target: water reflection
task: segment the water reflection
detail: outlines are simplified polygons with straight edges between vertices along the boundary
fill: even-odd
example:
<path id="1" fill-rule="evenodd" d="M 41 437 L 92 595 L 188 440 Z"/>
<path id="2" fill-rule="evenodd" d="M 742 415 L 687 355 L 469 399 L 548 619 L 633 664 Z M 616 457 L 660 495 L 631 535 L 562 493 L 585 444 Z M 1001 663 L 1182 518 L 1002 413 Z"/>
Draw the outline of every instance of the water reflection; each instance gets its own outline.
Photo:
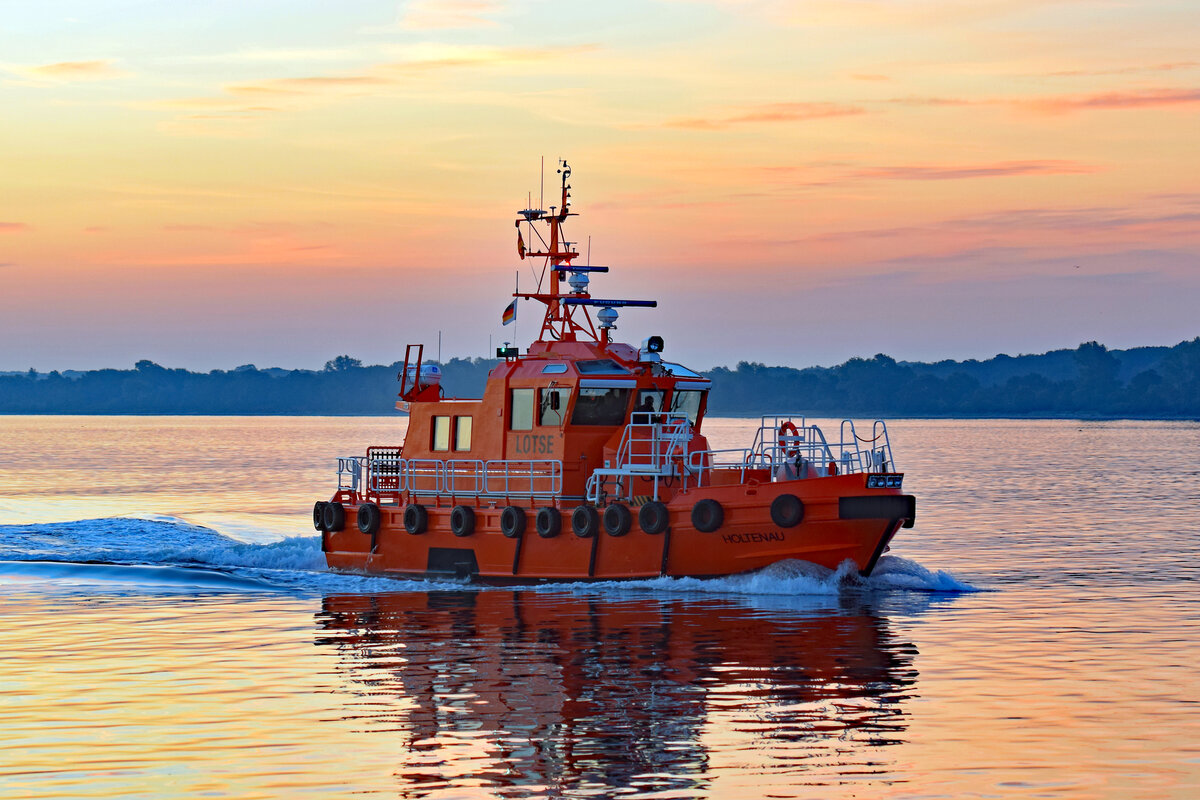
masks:
<path id="1" fill-rule="evenodd" d="M 782 611 L 728 599 L 619 598 L 515 591 L 328 596 L 318 617 L 320 645 L 338 649 L 347 687 L 358 698 L 347 706 L 366 730 L 397 736 L 397 778 L 404 797 L 422 797 L 474 787 L 498 796 L 600 795 L 622 786 L 630 796 L 693 797 L 713 793 L 716 779 L 728 790 L 744 775 L 750 788 L 888 781 L 888 746 L 902 742 L 907 723 L 903 706 L 916 680 L 914 646 L 896 639 L 887 622 L 862 599 L 834 599 L 830 608 Z"/>

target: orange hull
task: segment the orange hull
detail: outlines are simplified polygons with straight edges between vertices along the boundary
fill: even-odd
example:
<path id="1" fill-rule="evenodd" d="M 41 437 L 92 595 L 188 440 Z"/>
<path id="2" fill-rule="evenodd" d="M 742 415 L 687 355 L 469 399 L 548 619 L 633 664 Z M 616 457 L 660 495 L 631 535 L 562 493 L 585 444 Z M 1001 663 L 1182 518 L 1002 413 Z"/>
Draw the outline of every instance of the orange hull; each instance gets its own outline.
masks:
<path id="1" fill-rule="evenodd" d="M 360 532 L 353 524 L 358 507 L 346 506 L 347 526 L 341 531 L 324 533 L 323 545 L 330 568 L 396 576 L 458 576 L 494 581 L 618 580 L 667 576 L 715 577 L 758 569 L 783 560 L 798 559 L 833 569 L 848 560 L 868 575 L 895 532 L 910 516 L 846 516 L 843 499 L 888 497 L 905 498 L 898 490 L 866 490 L 863 474 L 752 485 L 706 487 L 678 493 L 667 504 L 671 520 L 665 533 L 649 535 L 635 522 L 625 536 L 613 537 L 601 531 L 587 539 L 573 534 L 567 508 L 562 532 L 553 538 L 541 538 L 530 525 L 521 538 L 507 538 L 501 533 L 500 518 L 504 505 L 475 504 L 471 498 L 452 498 L 428 507 L 428 529 L 413 536 L 404 529 L 402 506 L 381 507 L 380 527 L 374 536 Z M 770 502 L 785 492 L 796 495 L 804 502 L 804 519 L 792 528 L 780 528 L 771 521 Z M 690 518 L 694 505 L 703 498 L 716 499 L 724 509 L 724 524 L 711 533 L 695 529 Z M 450 510 L 459 503 L 475 507 L 475 531 L 461 538 L 451 533 Z"/>

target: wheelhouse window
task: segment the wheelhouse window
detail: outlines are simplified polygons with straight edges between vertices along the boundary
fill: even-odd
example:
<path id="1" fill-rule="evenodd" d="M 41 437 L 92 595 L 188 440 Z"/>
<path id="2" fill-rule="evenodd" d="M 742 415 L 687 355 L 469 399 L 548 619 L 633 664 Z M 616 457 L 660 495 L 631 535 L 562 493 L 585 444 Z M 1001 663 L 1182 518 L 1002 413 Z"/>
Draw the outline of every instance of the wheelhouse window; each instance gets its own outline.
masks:
<path id="1" fill-rule="evenodd" d="M 460 416 L 455 418 L 455 428 L 454 451 L 467 451 L 471 450 L 473 418 L 470 416 Z"/>
<path id="2" fill-rule="evenodd" d="M 562 374 L 567 372 L 567 365 L 562 363 L 556 363 L 554 364 L 549 364 L 543 367 L 542 372 L 544 374 Z"/>
<path id="3" fill-rule="evenodd" d="M 665 390 L 640 390 L 637 394 L 637 403 L 634 409 L 634 413 L 653 413 L 662 411 L 665 393 Z M 634 421 L 643 423 L 647 420 L 643 418 Z"/>
<path id="4" fill-rule="evenodd" d="M 671 412 L 686 414 L 691 424 L 696 426 L 705 392 L 701 390 L 684 390 L 676 389 L 673 393 L 671 401 Z"/>
<path id="5" fill-rule="evenodd" d="M 611 359 L 599 359 L 574 362 L 578 372 L 585 375 L 598 374 L 629 374 L 629 370 L 623 367 Z"/>
<path id="6" fill-rule="evenodd" d="M 451 418 L 448 416 L 434 416 L 432 430 L 432 451 L 449 451 L 450 447 L 450 424 Z"/>
<path id="7" fill-rule="evenodd" d="M 677 377 L 696 378 L 700 378 L 705 377 L 698 373 L 679 364 L 670 362 L 661 362 L 661 365 L 667 373 Z"/>
<path id="8" fill-rule="evenodd" d="M 581 388 L 576 400 L 571 422 L 577 425 L 616 426 L 624 423 L 632 390 L 625 388 Z"/>
<path id="9" fill-rule="evenodd" d="M 510 405 L 510 430 L 519 431 L 525 431 L 532 430 L 534 417 L 534 389 L 512 389 Z"/>
<path id="10" fill-rule="evenodd" d="M 560 427 L 564 420 L 571 389 L 565 388 L 547 388 L 539 391 L 539 404 L 538 425 Z"/>

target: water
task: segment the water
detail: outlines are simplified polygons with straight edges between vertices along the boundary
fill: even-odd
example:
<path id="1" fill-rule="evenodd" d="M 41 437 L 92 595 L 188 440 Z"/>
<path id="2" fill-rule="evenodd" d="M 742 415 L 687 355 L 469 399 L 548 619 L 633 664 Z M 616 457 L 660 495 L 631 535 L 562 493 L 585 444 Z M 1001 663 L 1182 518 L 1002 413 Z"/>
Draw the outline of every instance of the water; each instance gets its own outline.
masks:
<path id="1" fill-rule="evenodd" d="M 1186 423 L 902 421 L 893 424 L 893 444 L 918 504 L 917 528 L 903 531 L 871 580 L 794 563 L 717 581 L 666 580 L 513 590 L 326 573 L 308 517 L 312 502 L 330 493 L 330 457 L 402 439 L 402 419 L 0 417 L 0 647 L 0 797 L 22 798 L 382 796 L 435 798 L 536 797 L 755 798 L 901 797 L 1195 798 L 1200 795 L 1200 425 Z M 717 448 L 748 443 L 753 422 L 713 419 L 707 430 Z"/>

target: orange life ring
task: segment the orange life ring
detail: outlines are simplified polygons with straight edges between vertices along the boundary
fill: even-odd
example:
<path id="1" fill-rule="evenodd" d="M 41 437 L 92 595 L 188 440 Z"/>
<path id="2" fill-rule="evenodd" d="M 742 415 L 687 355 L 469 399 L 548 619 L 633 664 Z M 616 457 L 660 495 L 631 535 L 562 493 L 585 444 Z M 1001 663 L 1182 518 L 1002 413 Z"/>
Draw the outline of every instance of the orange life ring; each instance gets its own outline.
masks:
<path id="1" fill-rule="evenodd" d="M 795 437 L 799 437 L 799 431 L 792 421 L 788 420 L 783 422 L 780 426 L 778 436 L 781 440 L 784 435 Z M 785 455 L 789 458 L 793 458 L 799 455 L 801 448 L 797 445 L 785 450 Z"/>

